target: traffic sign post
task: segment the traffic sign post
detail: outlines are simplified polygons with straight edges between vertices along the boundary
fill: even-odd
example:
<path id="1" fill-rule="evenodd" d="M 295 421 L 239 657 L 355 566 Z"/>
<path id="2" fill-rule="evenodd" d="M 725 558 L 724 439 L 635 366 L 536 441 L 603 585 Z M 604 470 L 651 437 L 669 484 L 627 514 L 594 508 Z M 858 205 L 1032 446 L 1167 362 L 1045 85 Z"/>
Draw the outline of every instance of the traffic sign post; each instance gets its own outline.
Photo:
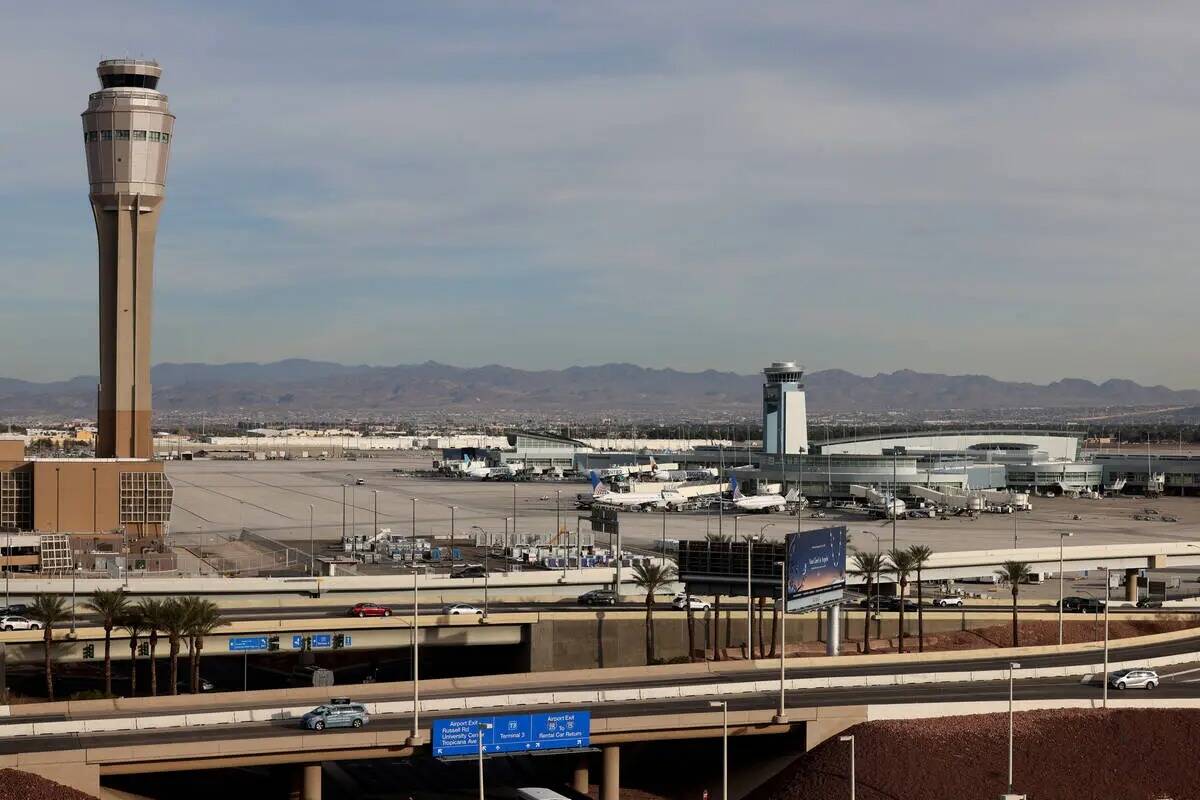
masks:
<path id="1" fill-rule="evenodd" d="M 228 640 L 228 646 L 229 652 L 244 652 L 261 650 L 268 651 L 269 643 L 267 636 L 254 636 L 252 637 L 230 637 Z"/>
<path id="2" fill-rule="evenodd" d="M 479 754 L 528 753 L 587 748 L 590 742 L 590 711 L 570 710 L 526 715 L 456 718 L 435 720 L 432 729 L 432 753 L 439 758 L 471 757 Z M 481 742 L 479 737 L 481 728 L 483 737 Z"/>

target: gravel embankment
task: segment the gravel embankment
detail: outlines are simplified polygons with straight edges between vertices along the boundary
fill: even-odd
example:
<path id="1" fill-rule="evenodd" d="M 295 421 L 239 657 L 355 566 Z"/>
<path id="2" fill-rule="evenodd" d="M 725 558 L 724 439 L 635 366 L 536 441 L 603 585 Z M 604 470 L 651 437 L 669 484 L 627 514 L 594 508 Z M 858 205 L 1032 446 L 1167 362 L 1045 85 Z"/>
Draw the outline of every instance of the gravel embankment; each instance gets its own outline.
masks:
<path id="1" fill-rule="evenodd" d="M 0 800 L 96 800 L 93 796 L 27 772 L 6 768 L 0 770 Z"/>

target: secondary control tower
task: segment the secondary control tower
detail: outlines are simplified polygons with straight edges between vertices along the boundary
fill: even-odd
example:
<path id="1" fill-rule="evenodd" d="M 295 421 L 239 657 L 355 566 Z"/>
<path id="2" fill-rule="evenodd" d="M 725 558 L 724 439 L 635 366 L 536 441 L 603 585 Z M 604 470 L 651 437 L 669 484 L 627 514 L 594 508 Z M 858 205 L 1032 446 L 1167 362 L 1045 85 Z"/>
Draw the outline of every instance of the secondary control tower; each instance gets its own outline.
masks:
<path id="1" fill-rule="evenodd" d="M 162 72 L 157 62 L 138 59 L 102 60 L 96 68 L 102 89 L 92 93 L 82 119 L 92 207 L 97 232 L 99 264 L 99 362 L 97 458 L 152 458 L 150 365 L 154 250 L 160 210 L 164 201 L 166 177 L 175 117 L 169 112 L 167 97 L 156 89 Z"/>
<path id="2" fill-rule="evenodd" d="M 802 383 L 803 369 L 795 363 L 789 362 L 774 362 L 763 370 L 764 376 L 762 408 L 763 426 L 763 450 L 764 454 L 781 456 L 808 453 L 808 444 L 805 391 Z"/>

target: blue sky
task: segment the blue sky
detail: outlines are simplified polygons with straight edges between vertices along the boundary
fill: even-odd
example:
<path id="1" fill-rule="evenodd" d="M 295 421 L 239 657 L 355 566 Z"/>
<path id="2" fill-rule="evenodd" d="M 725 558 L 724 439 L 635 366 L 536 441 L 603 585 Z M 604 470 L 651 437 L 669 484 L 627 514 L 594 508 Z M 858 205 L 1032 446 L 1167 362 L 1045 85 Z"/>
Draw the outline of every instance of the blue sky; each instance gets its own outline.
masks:
<path id="1" fill-rule="evenodd" d="M 863 2 L 442 2 L 20 4 L 6 10 L 0 37 L 0 176 L 0 265 L 10 300 L 1 322 L 0 376 L 48 379 L 95 372 L 95 249 L 78 121 L 102 56 L 157 57 L 177 124 L 156 262 L 155 361 L 230 361 L 304 357 L 380 365 L 424 361 L 543 368 L 612 361 L 749 372 L 778 357 L 868 374 L 901 367 L 1043 381 L 1069 376 L 1200 386 L 1195 255 L 1200 244 L 1195 57 L 1200 40 L 1200 6 L 1138 7 L 1125 3 Z"/>

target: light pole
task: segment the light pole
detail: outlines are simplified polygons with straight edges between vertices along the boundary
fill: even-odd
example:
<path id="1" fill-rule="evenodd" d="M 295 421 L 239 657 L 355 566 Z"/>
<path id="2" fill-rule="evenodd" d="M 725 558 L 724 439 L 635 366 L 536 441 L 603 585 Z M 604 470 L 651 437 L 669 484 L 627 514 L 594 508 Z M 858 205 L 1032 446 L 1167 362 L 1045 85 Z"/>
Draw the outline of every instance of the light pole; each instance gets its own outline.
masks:
<path id="1" fill-rule="evenodd" d="M 412 650 L 413 711 L 413 725 L 411 735 L 406 743 L 411 746 L 417 746 L 420 742 L 419 677 L 419 633 L 418 629 L 419 615 L 418 577 L 415 567 L 412 574 L 413 580 Z"/>
<path id="2" fill-rule="evenodd" d="M 309 528 L 310 550 L 310 576 L 315 575 L 315 559 L 314 528 L 313 524 L 314 508 L 313 504 L 308 504 L 309 514 Z"/>
<path id="3" fill-rule="evenodd" d="M 12 548 L 11 539 L 12 535 L 11 530 L 7 534 L 7 547 L 5 567 L 5 604 L 6 614 L 10 603 L 10 580 L 12 568 Z"/>
<path id="4" fill-rule="evenodd" d="M 1109 607 L 1110 603 L 1106 600 L 1105 604 L 1104 625 L 1103 676 L 1103 708 L 1108 709 L 1109 664 Z M 1110 584 L 1111 580 L 1110 575 L 1110 567 L 1104 566 L 1106 587 Z"/>
<path id="5" fill-rule="evenodd" d="M 728 791 L 728 708 L 727 701 L 723 700 L 719 701 L 710 701 L 709 706 L 722 709 L 722 800 L 729 800 Z"/>
<path id="6" fill-rule="evenodd" d="M 416 562 L 417 539 L 416 524 L 416 511 L 417 497 L 412 497 L 412 529 L 411 533 L 412 555 L 412 565 L 415 566 Z"/>
<path id="7" fill-rule="evenodd" d="M 1009 689 L 1008 712 L 1009 720 L 1008 743 L 1008 794 L 1013 795 L 1013 733 L 1014 729 L 1013 700 L 1014 670 L 1021 667 L 1020 663 L 1014 662 L 1009 662 Z"/>
<path id="8" fill-rule="evenodd" d="M 342 509 L 341 532 L 341 537 L 344 545 L 346 537 L 346 485 L 343 481 L 342 486 Z"/>
<path id="9" fill-rule="evenodd" d="M 555 533 L 556 537 L 560 535 L 562 531 L 561 520 L 561 490 L 556 490 L 555 494 L 556 510 L 556 529 Z"/>
<path id="10" fill-rule="evenodd" d="M 504 570 L 506 574 L 509 572 L 509 561 L 507 552 L 509 545 L 509 526 L 510 518 L 506 517 L 505 520 L 505 528 L 502 552 L 502 557 L 504 564 Z M 515 534 L 515 518 L 512 518 L 513 528 Z"/>
<path id="11" fill-rule="evenodd" d="M 740 517 L 742 515 L 734 515 L 734 527 L 733 540 L 735 543 L 738 539 L 738 532 Z"/>
<path id="12" fill-rule="evenodd" d="M 478 757 L 479 798 L 479 800 L 486 800 L 484 788 L 484 761 L 483 757 L 484 749 L 484 732 L 493 728 L 491 723 L 480 722 L 477 731 Z"/>
<path id="13" fill-rule="evenodd" d="M 780 613 L 781 618 L 780 633 L 779 696 L 779 705 L 778 712 L 774 720 L 778 724 L 787 723 L 785 687 L 786 687 L 785 672 L 786 664 L 785 660 L 786 654 L 786 615 L 787 611 L 786 600 L 786 561 L 776 563 L 780 567 L 781 585 L 781 592 L 779 601 L 781 606 Z"/>
<path id="14" fill-rule="evenodd" d="M 457 506 L 451 505 L 449 508 L 451 513 L 450 532 L 450 544 L 452 548 L 454 544 L 456 536 L 455 527 L 455 513 Z"/>
<path id="15" fill-rule="evenodd" d="M 484 603 L 483 607 L 482 620 L 486 620 L 488 616 L 489 582 L 489 564 L 490 534 L 480 526 L 474 525 L 471 530 L 478 530 L 485 535 L 484 550 Z"/>
<path id="16" fill-rule="evenodd" d="M 747 659 L 752 661 L 754 657 L 752 628 L 753 610 L 752 577 L 752 546 L 755 540 L 754 538 L 747 536 L 747 570 L 746 574 L 747 582 L 746 646 Z"/>
<path id="17" fill-rule="evenodd" d="M 71 624 L 70 633 L 73 638 L 76 634 L 76 580 L 79 570 L 79 565 L 75 564 L 72 569 L 72 589 L 71 612 Z"/>
<path id="18" fill-rule="evenodd" d="M 855 759 L 855 740 L 854 735 L 843 735 L 839 737 L 839 741 L 848 742 L 850 746 L 849 750 L 850 754 L 850 770 L 849 774 L 850 800 L 855 800 L 856 790 Z"/>
<path id="19" fill-rule="evenodd" d="M 373 490 L 373 521 L 372 542 L 374 542 L 379 534 L 378 513 L 378 490 Z"/>
<path id="20" fill-rule="evenodd" d="M 1064 544 L 1065 538 L 1073 536 L 1073 533 L 1069 531 L 1059 531 L 1060 543 L 1060 560 L 1058 580 L 1059 588 L 1058 619 L 1058 643 L 1060 647 L 1063 643 L 1063 613 L 1064 591 Z"/>

